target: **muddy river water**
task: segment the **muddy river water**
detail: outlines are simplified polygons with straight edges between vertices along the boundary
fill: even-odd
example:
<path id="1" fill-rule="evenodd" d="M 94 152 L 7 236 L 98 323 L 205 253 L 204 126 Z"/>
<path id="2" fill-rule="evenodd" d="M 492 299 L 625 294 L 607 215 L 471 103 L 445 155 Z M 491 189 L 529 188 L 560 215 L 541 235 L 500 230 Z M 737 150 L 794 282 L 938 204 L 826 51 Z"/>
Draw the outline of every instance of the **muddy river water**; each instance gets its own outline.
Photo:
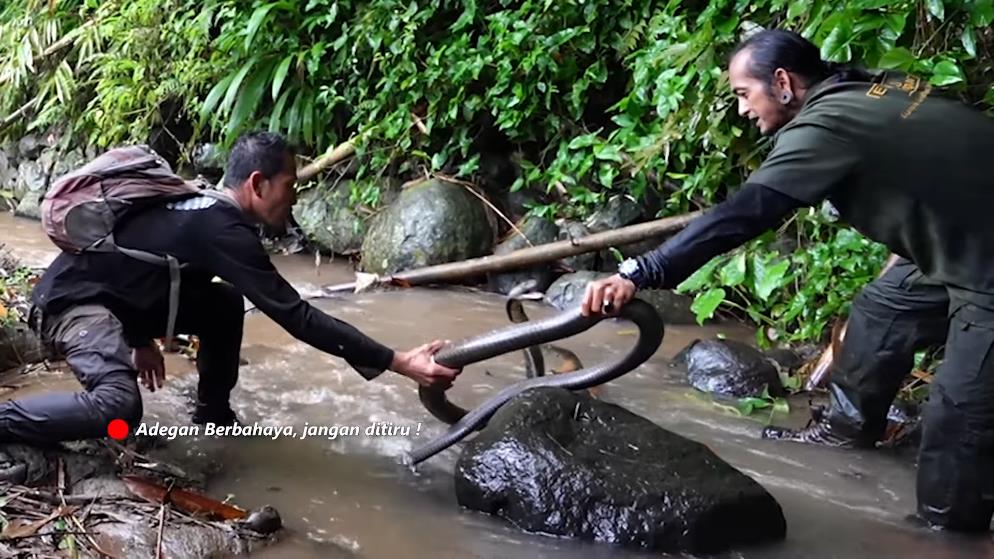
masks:
<path id="1" fill-rule="evenodd" d="M 444 430 L 419 404 L 414 383 L 390 372 L 368 383 L 341 360 L 299 343 L 261 313 L 247 313 L 242 366 L 232 405 L 244 423 L 294 429 L 295 437 L 177 437 L 171 451 L 224 465 L 209 488 L 214 497 L 228 496 L 243 508 L 271 504 L 281 512 L 288 533 L 282 542 L 257 555 L 278 558 L 360 557 L 371 558 L 633 558 L 661 556 L 594 543 L 581 543 L 522 532 L 496 518 L 460 509 L 455 499 L 451 472 L 460 448 L 452 448 L 422 464 L 415 475 L 397 462 L 404 452 Z M 738 324 L 701 327 L 668 326 L 663 346 L 649 362 L 605 387 L 601 396 L 679 434 L 701 442 L 767 488 L 783 506 L 788 525 L 787 540 L 777 544 L 738 549 L 720 557 L 760 558 L 994 557 L 992 537 L 966 537 L 927 530 L 905 519 L 915 509 L 913 452 L 835 450 L 759 440 L 762 418 L 742 418 L 728 414 L 694 393 L 668 361 L 692 339 L 719 335 L 749 341 L 753 333 Z M 369 293 L 315 301 L 315 305 L 393 347 L 405 349 L 436 338 L 457 340 L 506 325 L 501 296 L 464 289 L 419 289 Z M 145 394 L 145 424 L 189 425 L 190 399 L 197 377 L 189 361 L 170 355 L 166 389 Z M 467 368 L 450 392 L 451 399 L 473 406 L 498 388 L 524 377 L 522 357 L 515 353 Z M 561 343 L 589 365 L 626 350 L 635 339 L 631 324 L 605 321 L 586 333 Z M 351 280 L 351 271 L 343 261 L 314 265 L 313 258 L 298 255 L 273 257 L 284 274 L 306 295 L 319 285 Z M 55 253 L 36 223 L 1 215 L 0 240 L 31 264 L 44 265 Z M 798 397 L 789 417 L 775 417 L 779 423 L 802 424 L 808 398 Z M 338 428 L 346 434 L 300 437 L 306 426 Z M 72 379 L 47 379 L 39 389 L 58 387 L 79 388 Z M 553 312 L 537 304 L 527 305 L 533 319 Z M 402 432 L 365 435 L 370 425 Z"/>

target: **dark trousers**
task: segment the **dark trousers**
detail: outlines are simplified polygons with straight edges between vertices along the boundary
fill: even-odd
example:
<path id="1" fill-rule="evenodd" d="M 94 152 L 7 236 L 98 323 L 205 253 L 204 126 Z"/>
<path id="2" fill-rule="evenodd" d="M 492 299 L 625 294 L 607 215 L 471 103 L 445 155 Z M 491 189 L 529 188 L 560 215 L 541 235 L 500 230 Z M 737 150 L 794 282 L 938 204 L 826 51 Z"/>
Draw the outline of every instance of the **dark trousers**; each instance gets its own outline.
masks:
<path id="1" fill-rule="evenodd" d="M 919 451 L 917 490 L 919 514 L 931 522 L 959 530 L 988 530 L 994 510 L 994 355 L 990 355 L 994 339 L 994 296 L 956 289 L 930 280 L 912 263 L 904 259 L 864 289 L 854 300 L 844 341 L 830 381 L 831 406 L 827 418 L 838 431 L 869 440 L 879 440 L 885 431 L 887 410 L 913 365 L 914 352 L 945 342 L 944 359 L 935 376 L 923 414 L 922 442 Z"/>
<path id="2" fill-rule="evenodd" d="M 108 423 L 115 418 L 125 419 L 133 428 L 142 417 L 143 408 L 131 349 L 125 339 L 121 323 L 108 309 L 99 305 L 82 305 L 69 309 L 57 317 L 43 317 L 39 330 L 43 342 L 54 355 L 63 357 L 84 388 L 82 392 L 53 392 L 0 403 L 0 443 L 50 444 L 57 441 L 96 438 L 106 436 Z M 197 363 L 199 404 L 207 408 L 227 408 L 230 393 L 237 381 L 244 313 L 243 298 L 229 286 L 217 282 L 182 290 L 176 328 L 178 333 L 197 335 L 200 341 Z"/>

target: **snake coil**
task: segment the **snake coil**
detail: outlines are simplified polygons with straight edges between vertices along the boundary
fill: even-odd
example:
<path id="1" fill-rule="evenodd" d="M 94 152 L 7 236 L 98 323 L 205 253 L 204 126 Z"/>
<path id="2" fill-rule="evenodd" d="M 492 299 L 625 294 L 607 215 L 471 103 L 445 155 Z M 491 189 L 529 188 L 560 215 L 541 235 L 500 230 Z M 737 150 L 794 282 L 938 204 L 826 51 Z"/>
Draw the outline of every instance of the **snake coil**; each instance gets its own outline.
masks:
<path id="1" fill-rule="evenodd" d="M 618 359 L 566 374 L 529 378 L 504 388 L 469 412 L 449 401 L 444 391 L 419 386 L 419 399 L 432 415 L 451 426 L 445 433 L 410 452 L 403 461 L 412 467 L 453 445 L 485 425 L 495 412 L 509 400 L 529 389 L 540 387 L 557 387 L 572 390 L 582 390 L 608 382 L 634 369 L 650 358 L 657 350 L 663 339 L 664 326 L 656 310 L 650 304 L 638 299 L 633 299 L 621 308 L 617 316 L 631 321 L 638 327 L 639 335 L 635 345 L 628 353 Z M 435 359 L 437 363 L 453 368 L 460 368 L 504 354 L 576 335 L 591 328 L 606 317 L 602 314 L 584 317 L 578 307 L 547 318 L 502 328 L 462 342 L 437 353 Z"/>

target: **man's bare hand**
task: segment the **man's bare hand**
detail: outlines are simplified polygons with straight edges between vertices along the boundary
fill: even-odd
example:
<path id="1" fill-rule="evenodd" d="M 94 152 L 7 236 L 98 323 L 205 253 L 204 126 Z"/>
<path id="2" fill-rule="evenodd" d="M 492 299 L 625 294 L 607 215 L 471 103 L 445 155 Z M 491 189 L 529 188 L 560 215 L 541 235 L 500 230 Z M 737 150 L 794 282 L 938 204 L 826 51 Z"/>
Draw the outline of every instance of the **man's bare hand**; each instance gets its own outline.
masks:
<path id="1" fill-rule="evenodd" d="M 163 356 L 154 342 L 148 346 L 140 348 L 133 349 L 133 359 L 135 367 L 143 384 L 153 392 L 164 385 L 165 375 L 165 369 Z"/>
<path id="2" fill-rule="evenodd" d="M 434 355 L 447 343 L 441 340 L 436 340 L 430 343 L 420 346 L 405 352 L 396 352 L 390 368 L 395 371 L 416 381 L 419 385 L 438 389 L 447 390 L 461 371 L 445 367 L 435 362 Z"/>
<path id="3" fill-rule="evenodd" d="M 604 313 L 608 315 L 615 315 L 635 294 L 637 286 L 631 281 L 616 274 L 606 278 L 588 283 L 581 306 L 581 312 L 583 316 L 589 316 Z M 609 306 L 609 310 L 604 309 Z"/>

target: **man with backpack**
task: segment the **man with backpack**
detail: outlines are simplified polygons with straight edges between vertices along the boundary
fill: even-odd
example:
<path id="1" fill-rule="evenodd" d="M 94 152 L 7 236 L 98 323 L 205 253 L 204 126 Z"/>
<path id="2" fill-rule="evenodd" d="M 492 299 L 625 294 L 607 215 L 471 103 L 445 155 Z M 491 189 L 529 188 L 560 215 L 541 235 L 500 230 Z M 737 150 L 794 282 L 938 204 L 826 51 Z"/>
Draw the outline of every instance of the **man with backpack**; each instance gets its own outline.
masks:
<path id="1" fill-rule="evenodd" d="M 18 442 L 40 444 L 105 436 L 110 421 L 120 418 L 132 425 L 140 420 L 143 410 L 137 379 L 153 391 L 165 381 L 163 358 L 153 340 L 180 332 L 199 336 L 198 365 L 199 380 L 193 423 L 230 425 L 237 421 L 228 400 L 237 380 L 244 313 L 243 296 L 298 339 L 325 352 L 341 357 L 369 381 L 388 369 L 408 377 L 422 385 L 447 388 L 459 372 L 434 363 L 433 356 L 444 344 L 438 341 L 399 353 L 306 303 L 274 267 L 259 240 L 255 224 L 283 226 L 295 201 L 296 170 L 293 151 L 281 136 L 269 133 L 253 133 L 240 137 L 231 150 L 222 191 L 202 190 L 179 179 L 157 155 L 141 147 L 118 148 L 57 181 L 42 203 L 43 224 L 50 237 L 63 249 L 34 289 L 31 324 L 49 350 L 64 358 L 86 390 L 78 393 L 48 393 L 0 403 L 0 443 Z"/>

